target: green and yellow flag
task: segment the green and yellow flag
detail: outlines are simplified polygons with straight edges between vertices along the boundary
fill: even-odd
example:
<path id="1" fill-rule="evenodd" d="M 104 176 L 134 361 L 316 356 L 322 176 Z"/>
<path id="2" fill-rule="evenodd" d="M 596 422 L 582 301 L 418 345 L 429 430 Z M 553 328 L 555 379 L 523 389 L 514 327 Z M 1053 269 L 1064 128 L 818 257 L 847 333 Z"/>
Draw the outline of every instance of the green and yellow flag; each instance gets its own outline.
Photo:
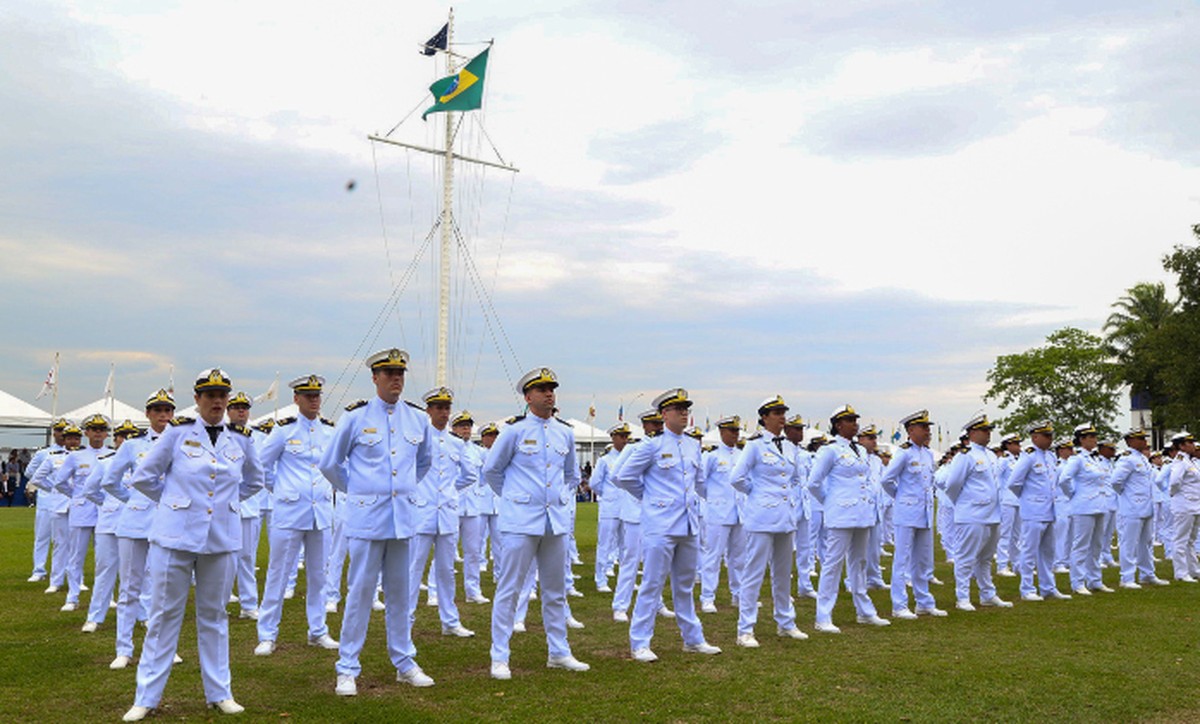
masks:
<path id="1" fill-rule="evenodd" d="M 484 76 L 490 47 L 470 61 L 455 75 L 443 78 L 430 85 L 430 91 L 436 101 L 434 105 L 424 111 L 422 117 L 423 121 L 430 113 L 453 111 L 462 111 L 478 109 L 482 104 Z"/>

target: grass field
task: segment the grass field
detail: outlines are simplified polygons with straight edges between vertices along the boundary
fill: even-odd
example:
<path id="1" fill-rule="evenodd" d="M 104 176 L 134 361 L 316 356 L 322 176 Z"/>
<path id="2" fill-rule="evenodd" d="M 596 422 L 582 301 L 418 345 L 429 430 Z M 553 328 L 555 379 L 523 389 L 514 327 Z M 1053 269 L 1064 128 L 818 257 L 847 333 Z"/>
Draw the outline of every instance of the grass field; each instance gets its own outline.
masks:
<path id="1" fill-rule="evenodd" d="M 513 637 L 512 681 L 498 682 L 488 678 L 490 606 L 460 603 L 463 624 L 479 633 L 474 639 L 442 638 L 434 609 L 421 605 L 414 631 L 421 665 L 438 683 L 421 691 L 398 683 L 385 651 L 382 614 L 372 618 L 357 697 L 343 699 L 333 695 L 335 653 L 306 647 L 301 583 L 295 599 L 287 602 L 277 652 L 266 658 L 251 655 L 257 640 L 253 621 L 230 620 L 233 689 L 248 721 L 573 721 L 824 720 L 883 721 L 1046 720 L 1067 721 L 1200 720 L 1200 585 L 1126 591 L 1063 602 L 1019 603 L 1011 610 L 951 611 L 949 618 L 897 621 L 885 630 L 856 625 L 848 596 L 842 596 L 833 620 L 844 630 L 837 636 L 813 634 L 814 601 L 798 599 L 799 625 L 812 636 L 807 642 L 776 639 L 766 605 L 759 624 L 760 650 L 735 647 L 736 617 L 723 590 L 718 599 L 720 613 L 702 616 L 707 639 L 725 649 L 716 657 L 683 654 L 675 622 L 660 620 L 653 646 L 661 661 L 645 665 L 629 660 L 627 626 L 611 621 L 609 596 L 596 593 L 587 569 L 577 566 L 584 598 L 571 600 L 574 613 L 588 627 L 569 633 L 574 654 L 593 668 L 581 674 L 545 669 L 546 646 L 536 602 L 530 609 L 529 632 Z M 94 635 L 79 632 L 86 612 L 59 613 L 63 595 L 43 595 L 44 584 L 25 583 L 30 570 L 33 510 L 0 509 L 0 588 L 6 620 L 0 631 L 0 664 L 8 675 L 0 697 L 0 722 L 117 721 L 133 700 L 136 667 L 112 672 L 114 615 Z M 221 716 L 205 709 L 196 658 L 194 625 L 189 606 L 179 650 L 186 661 L 175 668 L 156 720 L 213 720 Z M 587 563 L 595 547 L 595 505 L 579 506 L 580 550 Z M 939 562 L 936 575 L 948 583 L 934 589 L 941 608 L 953 609 L 950 568 Z M 998 578 L 1001 596 L 1016 600 L 1016 579 Z M 884 591 L 871 596 L 885 617 L 891 609 Z M 330 616 L 331 634 L 339 634 L 341 614 Z M 1107 570 L 1105 582 L 1116 587 L 1116 570 Z M 491 574 L 484 574 L 486 596 L 492 597 Z M 265 574 L 265 535 L 259 558 Z M 143 628 L 134 637 L 140 649 Z"/>

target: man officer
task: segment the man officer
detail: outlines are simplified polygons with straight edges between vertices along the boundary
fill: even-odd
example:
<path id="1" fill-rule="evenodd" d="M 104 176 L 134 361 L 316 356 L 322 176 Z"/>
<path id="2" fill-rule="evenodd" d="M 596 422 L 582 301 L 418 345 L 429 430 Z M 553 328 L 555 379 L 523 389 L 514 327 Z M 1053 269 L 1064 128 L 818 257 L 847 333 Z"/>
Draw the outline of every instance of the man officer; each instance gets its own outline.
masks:
<path id="1" fill-rule="evenodd" d="M 643 581 L 638 593 L 630 628 L 630 643 L 633 660 L 652 663 L 659 657 L 649 648 L 666 578 L 670 576 L 676 617 L 683 639 L 685 653 L 719 654 L 721 649 L 705 642 L 702 626 L 696 614 L 692 591 L 699 557 L 698 524 L 699 495 L 705 492 L 699 442 L 683 434 L 692 402 L 683 388 L 674 388 L 659 395 L 652 404 L 663 417 L 664 429 L 662 435 L 647 439 L 635 447 L 617 472 L 617 484 L 633 495 L 642 507 L 642 535 Z"/>
<path id="2" fill-rule="evenodd" d="M 612 475 L 613 463 L 618 459 L 628 442 L 631 434 L 629 423 L 621 422 L 606 430 L 612 443 L 611 449 L 598 460 L 591 476 L 589 485 L 594 493 L 599 496 L 598 528 L 594 580 L 598 593 L 612 593 L 607 579 L 619 557 L 623 532 L 623 527 L 619 515 L 624 492 L 616 487 Z"/>
<path id="3" fill-rule="evenodd" d="M 295 570 L 302 544 L 307 557 L 305 606 L 307 616 L 309 645 L 331 650 L 338 648 L 338 643 L 329 635 L 323 598 L 325 582 L 325 544 L 333 519 L 332 488 L 317 467 L 332 436 L 333 422 L 320 417 L 322 390 L 326 379 L 311 373 L 289 382 L 300 415 L 279 420 L 260 451 L 267 486 L 274 498 L 274 511 L 269 533 L 270 550 L 267 577 L 257 625 L 259 643 L 253 653 L 262 656 L 273 654 L 281 620 L 285 592 L 291 572 Z"/>
<path id="4" fill-rule="evenodd" d="M 929 590 L 929 579 L 933 572 L 934 457 L 928 446 L 931 439 L 931 424 L 927 410 L 921 410 L 905 417 L 900 421 L 910 439 L 901 445 L 879 481 L 885 493 L 894 499 L 895 547 L 891 583 L 893 619 L 915 619 L 918 615 L 945 616 L 946 612 L 936 607 L 936 602 Z M 911 583 L 916 604 L 916 613 L 908 608 L 907 586 Z"/>
<path id="5" fill-rule="evenodd" d="M 1117 461 L 1110 482 L 1118 496 L 1121 524 L 1119 540 L 1121 575 L 1120 587 L 1128 589 L 1141 588 L 1137 578 L 1144 584 L 1162 586 L 1170 583 L 1156 576 L 1153 561 L 1152 541 L 1153 537 L 1153 467 L 1145 456 L 1148 446 L 1146 430 L 1138 428 L 1126 432 L 1124 438 L 1129 451 Z"/>
<path id="6" fill-rule="evenodd" d="M 86 419 L 83 426 L 88 445 L 71 453 L 54 477 L 53 486 L 56 491 L 70 498 L 70 511 L 68 515 L 71 534 L 70 543 L 70 555 L 67 570 L 68 595 L 61 611 L 75 611 L 83 582 L 83 569 L 88 548 L 91 543 L 98 518 L 98 506 L 84 495 L 84 485 L 88 476 L 96 466 L 99 456 L 112 453 L 104 444 L 109 434 L 110 427 L 108 419 L 104 415 L 96 414 Z"/>
<path id="7" fill-rule="evenodd" d="M 53 504 L 56 494 L 49 491 L 41 491 L 38 497 L 35 516 L 35 536 L 33 554 L 33 571 L 27 582 L 39 582 L 47 578 L 47 558 L 51 551 L 52 533 Z M 54 422 L 51 428 L 53 439 L 52 444 L 37 451 L 25 468 L 27 476 L 31 481 L 39 467 L 52 451 L 63 450 L 63 431 L 69 423 L 61 418 Z M 27 491 L 32 492 L 31 488 L 27 484 Z"/>
<path id="8" fill-rule="evenodd" d="M 344 494 L 347 510 L 344 525 L 350 557 L 344 613 L 340 640 L 335 693 L 344 697 L 357 695 L 356 679 L 361 671 L 359 657 L 364 644 L 377 581 L 381 575 L 386 601 L 385 620 L 388 652 L 397 672 L 397 681 L 423 688 L 435 683 L 415 662 L 411 649 L 410 543 L 414 533 L 414 505 L 417 481 L 425 475 L 431 465 L 429 424 L 425 415 L 417 406 L 401 401 L 409 355 L 396 347 L 372 354 L 365 360 L 377 392 L 371 400 L 353 404 L 335 428 L 318 467 L 337 490 Z"/>
<path id="9" fill-rule="evenodd" d="M 745 496 L 733 487 L 730 476 L 742 454 L 737 445 L 741 424 L 740 416 L 734 415 L 721 418 L 717 423 L 720 442 L 715 449 L 703 455 L 707 525 L 707 546 L 703 552 L 701 576 L 701 611 L 705 613 L 717 613 L 715 600 L 722 560 L 726 561 L 728 582 L 733 601 L 737 605 L 747 550 L 746 533 L 743 526 L 742 509 Z"/>
<path id="10" fill-rule="evenodd" d="M 570 527 L 570 502 L 581 479 L 575 456 L 575 442 L 572 426 L 553 416 L 558 379 L 550 368 L 542 367 L 526 373 L 515 386 L 528 406 L 528 414 L 511 417 L 488 453 L 483 470 L 484 479 L 497 496 L 503 556 L 492 615 L 491 677 L 504 681 L 511 678 L 509 641 L 512 635 L 518 595 L 536 558 L 542 589 L 542 613 L 549 651 L 547 667 L 585 672 L 591 667 L 573 657 L 567 639 L 566 573 Z"/>
<path id="11" fill-rule="evenodd" d="M 1058 591 L 1053 571 L 1055 548 L 1054 530 L 1057 466 L 1053 450 L 1053 427 L 1047 420 L 1031 424 L 1027 430 L 1033 445 L 1016 459 L 1007 475 L 1007 489 L 1018 498 L 1021 543 L 1018 547 L 1020 557 L 1018 567 L 1021 578 L 1020 588 L 1022 600 L 1033 602 L 1048 599 L 1071 599 L 1070 595 Z M 1038 588 L 1034 584 L 1035 571 L 1038 579 Z"/>

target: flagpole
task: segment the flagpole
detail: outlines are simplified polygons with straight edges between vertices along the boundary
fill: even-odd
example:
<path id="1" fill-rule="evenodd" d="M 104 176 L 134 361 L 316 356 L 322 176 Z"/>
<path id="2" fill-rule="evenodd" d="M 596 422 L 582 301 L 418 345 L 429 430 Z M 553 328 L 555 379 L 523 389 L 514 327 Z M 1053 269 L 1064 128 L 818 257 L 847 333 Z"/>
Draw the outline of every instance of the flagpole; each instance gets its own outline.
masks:
<path id="1" fill-rule="evenodd" d="M 277 422 L 278 418 L 278 402 L 279 398 L 278 391 L 278 385 L 280 374 L 277 370 L 275 381 L 273 388 L 275 390 L 274 401 L 274 412 L 273 417 Z"/>
<path id="2" fill-rule="evenodd" d="M 56 417 L 57 413 L 58 388 L 59 368 L 59 354 L 57 351 L 55 355 L 54 372 L 54 382 L 52 390 L 52 418 Z"/>
<path id="3" fill-rule="evenodd" d="M 436 386 L 447 386 L 447 364 L 450 302 L 450 246 L 453 218 L 452 214 L 454 157 L 453 150 L 453 112 L 445 112 L 445 141 L 443 157 L 443 193 L 440 232 L 439 285 L 438 327 L 436 359 Z M 450 51 L 453 38 L 453 11 L 451 7 L 447 25 L 446 50 Z M 452 54 L 446 52 L 446 72 L 448 76 L 454 74 L 454 62 Z"/>

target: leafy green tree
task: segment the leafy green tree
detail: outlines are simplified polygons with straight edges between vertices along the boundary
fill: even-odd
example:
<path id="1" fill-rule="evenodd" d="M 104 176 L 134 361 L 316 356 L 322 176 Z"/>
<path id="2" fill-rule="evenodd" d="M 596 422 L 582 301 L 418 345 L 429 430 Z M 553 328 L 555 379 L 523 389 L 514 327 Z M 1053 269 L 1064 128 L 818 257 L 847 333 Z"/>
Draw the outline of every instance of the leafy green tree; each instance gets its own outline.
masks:
<path id="1" fill-rule="evenodd" d="M 1179 309 L 1164 325 L 1154 344 L 1154 352 L 1162 360 L 1164 401 L 1161 408 L 1155 408 L 1155 414 L 1170 429 L 1198 429 L 1197 424 L 1200 420 L 1200 245 L 1179 245 L 1163 259 L 1164 268 L 1177 274 L 1176 284 L 1180 292 Z M 1192 226 L 1192 233 L 1200 242 L 1200 224 Z"/>
<path id="2" fill-rule="evenodd" d="M 1112 423 L 1118 413 L 1119 367 L 1110 361 L 1110 352 L 1101 338 L 1073 327 L 1067 327 L 1049 334 L 1044 345 L 1016 354 L 1000 356 L 986 376 L 990 386 L 984 397 L 984 401 L 994 401 L 1008 413 L 996 422 L 1003 431 L 1019 431 L 1033 421 L 1050 420 L 1058 431 L 1068 431 L 1076 425 L 1089 421 L 1106 434 L 1114 434 Z"/>
<path id="3" fill-rule="evenodd" d="M 1178 304 L 1167 297 L 1165 285 L 1161 283 L 1140 283 L 1131 288 L 1112 305 L 1113 309 L 1104 326 L 1105 340 L 1118 366 L 1120 378 L 1131 386 L 1132 393 L 1141 403 L 1159 411 L 1154 416 L 1156 428 L 1162 428 L 1161 411 L 1169 400 L 1166 393 L 1167 385 L 1166 357 L 1163 353 L 1164 330 L 1178 310 Z"/>

